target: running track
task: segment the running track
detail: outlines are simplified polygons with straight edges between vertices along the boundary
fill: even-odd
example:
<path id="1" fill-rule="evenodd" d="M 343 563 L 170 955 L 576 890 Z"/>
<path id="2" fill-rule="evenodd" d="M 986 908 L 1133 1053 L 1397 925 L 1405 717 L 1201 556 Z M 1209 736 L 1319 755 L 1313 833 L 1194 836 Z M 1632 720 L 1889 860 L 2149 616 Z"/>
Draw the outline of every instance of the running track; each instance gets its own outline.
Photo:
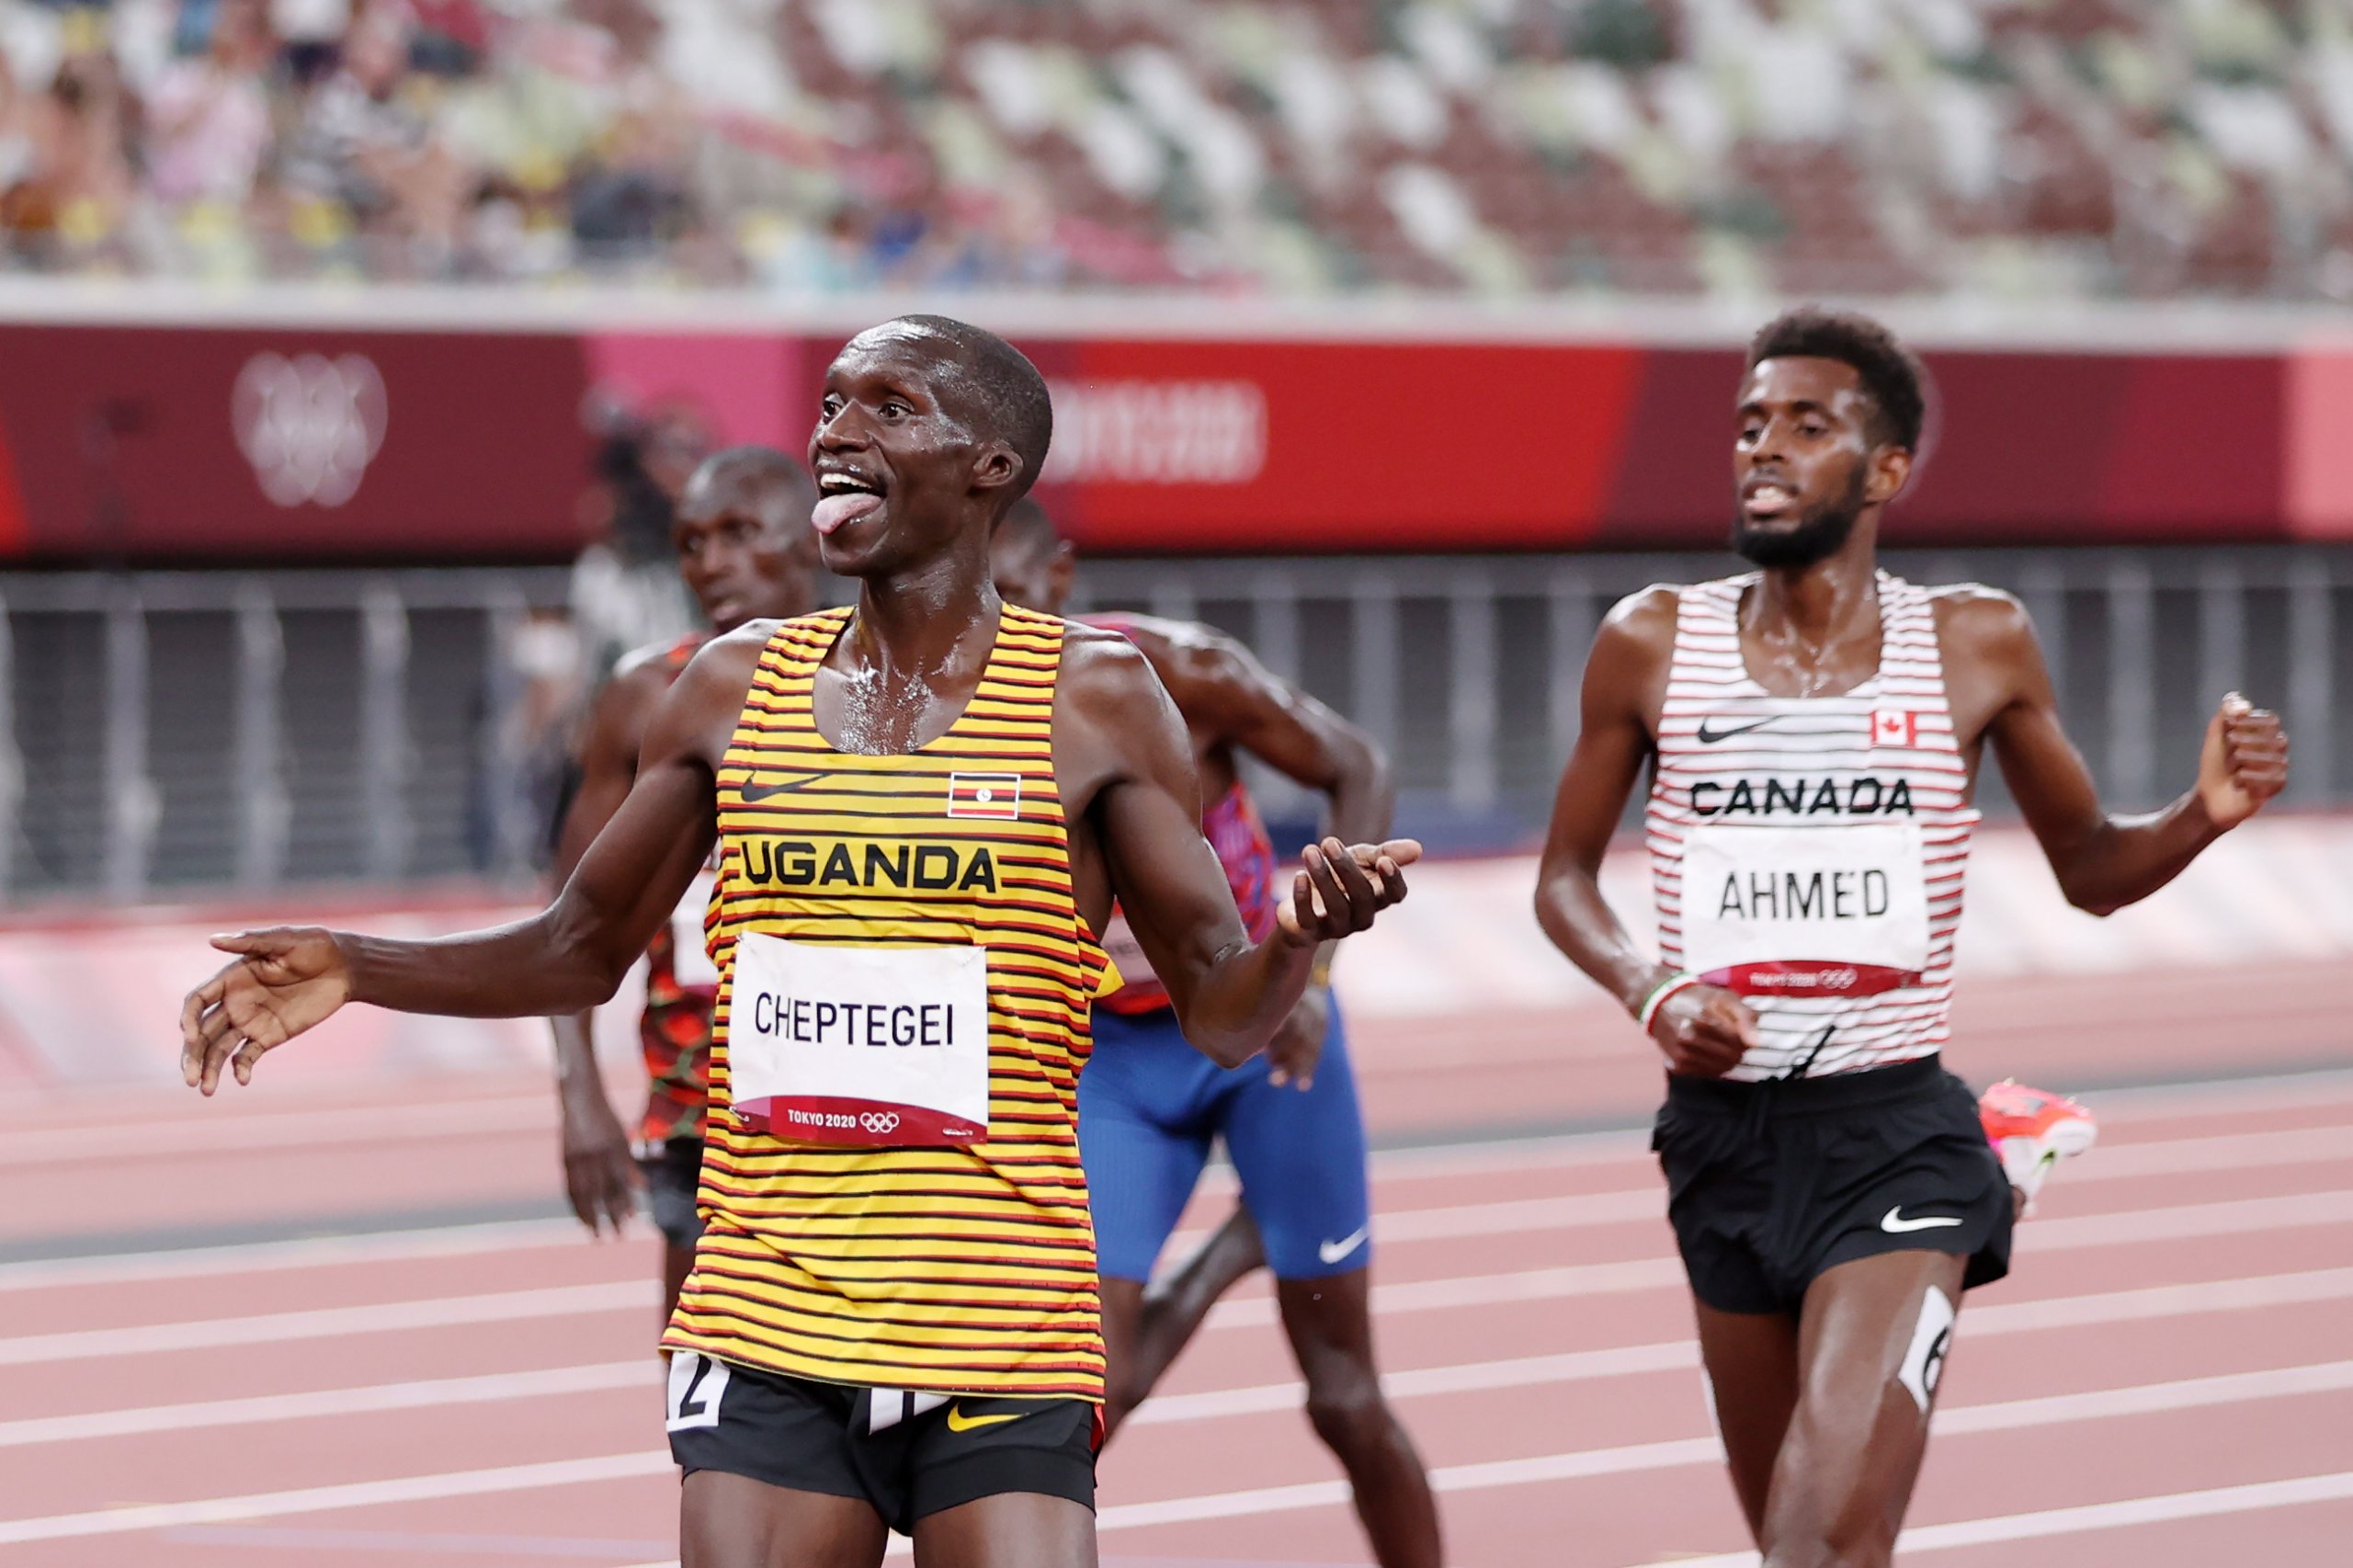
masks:
<path id="1" fill-rule="evenodd" d="M 467 1079 L 361 1102 L 350 1088 L 252 1093 L 230 1102 L 0 1100 L 0 1204 L 17 1261 L 0 1265 L 0 1564 L 204 1568 L 664 1564 L 672 1557 L 676 1483 L 660 1444 L 649 1244 L 584 1244 L 567 1221 L 421 1223 L 544 1203 L 555 1165 L 545 1096 L 536 1084 Z M 2239 1001 L 2255 1011 L 2226 1035 L 2168 1003 L 2173 1029 L 2092 1051 L 2082 1029 L 2046 1031 L 2060 1086 L 2261 1059 L 2342 1060 L 2337 1070 L 2107 1094 L 2104 1146 L 2061 1179 L 2022 1234 L 2018 1273 L 1964 1311 L 1904 1561 L 1953 1568 L 2339 1564 L 2353 1528 L 2353 1056 L 2343 1010 L 2313 1008 L 2342 979 L 2312 972 Z M 1714 1455 L 1656 1179 L 1637 1132 L 1468 1139 L 1381 1155 L 1376 1304 L 1390 1386 L 1442 1487 L 1452 1559 L 1467 1568 L 1618 1568 L 1751 1562 Z M 1260 1283 L 1233 1297 L 1103 1465 L 1105 1559 L 1135 1566 L 1366 1562 L 1332 1465 L 1308 1434 Z M 1453 1128 L 1525 1123 L 1507 1074 L 1473 1096 L 1486 1057 L 1519 1055 L 1540 1031 L 1479 1023 L 1391 1042 L 1367 1031 L 1368 1098 L 1386 1139 L 1438 1131 L 1411 1113 L 1442 1102 Z M 1622 1122 L 1647 1076 L 1637 1056 L 1580 1104 Z M 2097 1015 L 2120 981 L 2042 999 L 2052 1017 Z M 243 1224 L 255 1234 L 365 1226 L 373 1233 L 215 1244 Z M 1419 1070 L 1456 1085 L 1452 1099 L 1408 1093 Z M 1999 1057 L 2038 1043 L 2017 1028 Z M 1231 1199 L 1205 1192 L 1197 1223 Z"/>

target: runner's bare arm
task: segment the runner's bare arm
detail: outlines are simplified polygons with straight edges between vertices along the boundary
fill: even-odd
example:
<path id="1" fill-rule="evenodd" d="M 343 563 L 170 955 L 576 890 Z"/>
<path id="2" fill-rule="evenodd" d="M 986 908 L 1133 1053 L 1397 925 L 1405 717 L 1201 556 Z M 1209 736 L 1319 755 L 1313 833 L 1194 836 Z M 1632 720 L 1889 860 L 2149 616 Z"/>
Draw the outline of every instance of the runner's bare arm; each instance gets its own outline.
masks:
<path id="1" fill-rule="evenodd" d="M 611 1106 L 595 1060 L 593 1036 L 594 1012 L 585 1011 L 551 1017 L 560 1112 L 560 1139 L 568 1199 L 576 1217 L 593 1232 L 608 1223 L 617 1233 L 634 1210 L 637 1176 L 627 1133 Z M 624 664 L 592 703 L 580 752 L 581 778 L 559 827 L 551 869 L 554 886 L 561 887 L 630 792 L 650 722 L 670 684 L 658 661 L 647 659 Z"/>
<path id="2" fill-rule="evenodd" d="M 1082 913 L 1099 931 L 1115 895 L 1170 996 L 1188 1040 L 1222 1065 L 1236 1065 L 1262 1049 L 1306 987 L 1315 945 L 1370 926 L 1376 913 L 1405 896 L 1402 868 L 1418 858 L 1419 846 L 1409 840 L 1342 847 L 1336 838 L 1304 851 L 1279 930 L 1263 944 L 1248 941 L 1222 868 L 1199 831 L 1198 787 L 1188 733 L 1165 688 L 1137 649 L 1123 637 L 1074 629 L 1065 645 L 1055 722 L 1055 772 L 1074 824 L 1073 852 Z"/>
<path id="3" fill-rule="evenodd" d="M 260 1055 L 321 1022 L 349 1000 L 402 1011 L 470 1017 L 532 1017 L 587 1007 L 605 1000 L 688 886 L 716 833 L 714 774 L 741 707 L 767 625 L 755 624 L 707 646 L 664 699 L 651 727 L 636 783 L 552 903 L 530 918 L 501 927 L 427 940 L 404 940 L 304 927 L 283 927 L 217 937 L 214 946 L 241 956 L 188 994 L 182 1010 L 186 1082 L 210 1095 L 226 1066 L 244 1084 Z"/>
<path id="4" fill-rule="evenodd" d="M 1329 804 L 1328 832 L 1345 842 L 1377 842 L 1392 830 L 1395 790 L 1388 761 L 1369 734 L 1304 691 L 1269 671 L 1245 645 L 1209 628 L 1187 628 L 1183 638 L 1163 635 L 1154 623 L 1142 622 L 1128 631 L 1154 667 L 1188 723 L 1252 755 L 1297 783 L 1324 794 Z"/>
<path id="5" fill-rule="evenodd" d="M 1673 971 L 1645 956 L 1605 899 L 1597 883 L 1601 863 L 1632 790 L 1654 748 L 1654 716 L 1662 709 L 1675 636 L 1677 598 L 1672 588 L 1653 587 L 1620 602 L 1600 627 L 1584 673 L 1579 734 L 1559 786 L 1540 869 L 1535 901 L 1538 920 L 1553 944 L 1632 1014 Z M 1675 1073 L 1713 1076 L 1729 1070 L 1756 1038 L 1753 1015 L 1731 992 L 1702 986 L 1681 992 L 1658 1011 L 1651 1030 Z"/>
<path id="6" fill-rule="evenodd" d="M 2163 810 L 2135 816 L 2111 816 L 2102 810 L 2090 772 L 2061 725 L 2051 678 L 2030 621 L 2016 599 L 2006 594 L 1974 586 L 1940 595 L 1938 624 L 1957 725 L 1972 753 L 1980 739 L 1990 741 L 2006 779 L 2071 904 L 2102 916 L 2149 895 L 2169 882 L 2209 845 L 2279 793 L 2287 779 L 2288 743 L 2277 716 L 2231 693 L 2210 721 L 2194 786 Z"/>

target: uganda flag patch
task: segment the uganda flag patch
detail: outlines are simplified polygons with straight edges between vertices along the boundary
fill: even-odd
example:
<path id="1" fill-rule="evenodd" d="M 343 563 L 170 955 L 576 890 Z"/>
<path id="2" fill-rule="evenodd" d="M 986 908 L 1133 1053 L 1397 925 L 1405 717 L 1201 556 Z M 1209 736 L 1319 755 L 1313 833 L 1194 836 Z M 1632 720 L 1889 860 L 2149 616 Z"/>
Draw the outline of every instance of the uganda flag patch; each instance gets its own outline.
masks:
<path id="1" fill-rule="evenodd" d="M 1020 814 L 1020 775 L 1010 773 L 956 773 L 950 775 L 947 814 L 951 817 L 1017 820 Z"/>

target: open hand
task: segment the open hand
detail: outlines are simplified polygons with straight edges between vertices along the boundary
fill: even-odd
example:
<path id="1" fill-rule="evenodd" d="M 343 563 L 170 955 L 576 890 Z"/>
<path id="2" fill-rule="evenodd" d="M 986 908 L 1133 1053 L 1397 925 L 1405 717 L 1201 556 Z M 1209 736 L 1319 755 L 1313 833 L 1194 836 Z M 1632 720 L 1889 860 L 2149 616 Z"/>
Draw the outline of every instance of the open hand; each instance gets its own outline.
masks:
<path id="1" fill-rule="evenodd" d="M 1649 1029 L 1654 1040 L 1666 1056 L 1670 1072 L 1680 1075 L 1714 1078 L 1730 1072 L 1758 1040 L 1756 1016 L 1736 993 L 1725 988 L 1703 983 L 1688 986 L 1669 998 L 1656 1010 Z"/>
<path id="2" fill-rule="evenodd" d="M 1392 839 L 1379 845 L 1344 846 L 1334 836 L 1302 849 L 1302 866 L 1278 911 L 1278 926 L 1286 936 L 1308 945 L 1342 937 L 1370 927 L 1378 910 L 1401 903 L 1406 892 L 1401 869 L 1419 859 L 1423 846 L 1412 839 Z"/>
<path id="3" fill-rule="evenodd" d="M 1331 994 L 1327 986 L 1311 984 L 1302 994 L 1266 1048 L 1269 1062 L 1269 1082 L 1276 1086 L 1292 1085 L 1302 1092 L 1311 1089 L 1330 1026 Z"/>
<path id="4" fill-rule="evenodd" d="M 631 1154 L 629 1139 L 599 1085 L 591 1085 L 575 1092 L 568 1088 L 561 1100 L 561 1143 L 568 1199 L 574 1214 L 595 1234 L 608 1225 L 615 1235 L 620 1234 L 627 1220 L 635 1213 L 642 1176 Z"/>
<path id="5" fill-rule="evenodd" d="M 2218 828 L 2229 829 L 2248 818 L 2283 789 L 2287 779 L 2288 741 L 2277 713 L 2253 707 L 2244 696 L 2234 691 L 2226 696 L 2210 723 L 2202 747 L 2197 790 L 2206 812 Z"/>
<path id="6" fill-rule="evenodd" d="M 278 927 L 212 937 L 213 948 L 242 955 L 188 994 L 182 1012 L 184 1082 L 209 1096 L 216 1091 L 223 1066 L 231 1067 L 239 1085 L 248 1085 L 259 1056 L 330 1017 L 349 998 L 350 978 L 347 962 L 331 932 L 317 927 Z"/>

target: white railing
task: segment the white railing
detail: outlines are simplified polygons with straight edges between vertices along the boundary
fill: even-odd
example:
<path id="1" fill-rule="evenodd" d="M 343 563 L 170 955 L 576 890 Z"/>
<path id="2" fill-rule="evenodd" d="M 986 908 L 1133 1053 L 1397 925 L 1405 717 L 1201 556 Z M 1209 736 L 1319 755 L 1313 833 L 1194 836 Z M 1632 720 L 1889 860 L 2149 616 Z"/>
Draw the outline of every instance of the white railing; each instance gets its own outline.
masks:
<path id="1" fill-rule="evenodd" d="M 534 745 L 518 722 L 528 692 L 511 648 L 526 615 L 563 604 L 566 575 L 555 569 L 0 575 L 0 900 L 100 896 L 114 900 L 329 882 L 378 884 L 453 877 L 528 882 L 546 838 L 556 730 Z M 1728 568 L 1721 555 L 1091 561 L 1083 571 L 1085 604 L 1210 620 L 1246 639 L 1268 664 L 1357 718 L 1393 753 L 1405 824 L 1448 847 L 1523 846 L 1539 828 L 1578 722 L 1578 682 L 1594 628 L 1613 599 L 1651 581 L 1687 581 Z M 2019 592 L 2035 615 L 2069 723 L 2113 805 L 2154 806 L 2188 782 L 2213 700 L 2232 687 L 2284 710 L 2295 736 L 2294 805 L 2353 804 L 2353 766 L 2337 743 L 2352 731 L 2353 550 L 2265 547 L 2234 550 L 1972 551 L 1890 558 L 1892 567 L 1925 582 L 1975 578 Z M 1305 816 L 1307 802 L 1278 781 L 1263 780 L 1270 815 Z M 1990 815 L 2011 810 L 1997 773 L 1988 769 L 1980 790 Z"/>

